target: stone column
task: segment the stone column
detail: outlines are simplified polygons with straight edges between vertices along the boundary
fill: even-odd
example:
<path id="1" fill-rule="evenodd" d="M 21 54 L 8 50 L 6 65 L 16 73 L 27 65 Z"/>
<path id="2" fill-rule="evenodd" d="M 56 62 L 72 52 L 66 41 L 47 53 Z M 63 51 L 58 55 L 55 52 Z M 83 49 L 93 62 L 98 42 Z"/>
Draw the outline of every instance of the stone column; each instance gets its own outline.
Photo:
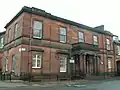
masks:
<path id="1" fill-rule="evenodd" d="M 85 75 L 86 73 L 86 55 L 84 53 L 83 58 L 83 71 Z"/>

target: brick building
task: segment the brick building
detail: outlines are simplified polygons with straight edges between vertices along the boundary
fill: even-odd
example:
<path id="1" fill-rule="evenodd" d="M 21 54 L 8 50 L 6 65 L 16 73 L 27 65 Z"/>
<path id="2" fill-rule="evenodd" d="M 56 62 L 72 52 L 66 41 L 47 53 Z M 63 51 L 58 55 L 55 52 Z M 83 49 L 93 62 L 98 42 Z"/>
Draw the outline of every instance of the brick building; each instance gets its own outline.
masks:
<path id="1" fill-rule="evenodd" d="M 96 74 L 99 72 L 114 72 L 115 70 L 115 61 L 114 56 L 115 58 L 113 47 L 113 34 L 109 32 L 104 30 L 104 26 L 103 25 L 95 27 L 94 28 L 74 22 L 63 18 L 58 17 L 39 9 L 32 7 L 33 8 L 27 7 L 23 7 L 19 13 L 8 23 L 6 24 L 5 28 L 6 28 L 4 44 L 4 54 L 2 67 L 3 71 L 15 72 L 16 75 L 20 75 L 22 73 L 20 72 L 38 73 L 45 74 L 43 73 L 48 73 L 50 74 L 55 73 L 60 75 L 61 74 L 67 74 L 65 75 L 72 73 L 75 75 L 83 73 L 87 75 Z M 74 59 L 75 60 L 70 60 L 70 59 Z"/>
<path id="2" fill-rule="evenodd" d="M 115 69 L 116 70 L 118 75 L 120 75 L 120 39 L 119 41 L 118 36 L 115 36 L 115 39 L 113 43 L 114 53 L 115 51 L 114 55 L 115 53 L 115 66 L 116 64 Z"/>
<path id="3" fill-rule="evenodd" d="M 4 49 L 3 45 L 4 47 L 4 40 L 5 30 L 4 32 L 0 32 L 0 72 L 2 69 L 2 61 Z"/>

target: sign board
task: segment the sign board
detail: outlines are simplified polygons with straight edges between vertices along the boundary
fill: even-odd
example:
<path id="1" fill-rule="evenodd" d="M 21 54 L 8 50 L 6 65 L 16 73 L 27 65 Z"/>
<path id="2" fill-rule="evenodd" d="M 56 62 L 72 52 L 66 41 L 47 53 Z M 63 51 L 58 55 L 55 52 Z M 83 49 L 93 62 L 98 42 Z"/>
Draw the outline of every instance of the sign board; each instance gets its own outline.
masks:
<path id="1" fill-rule="evenodd" d="M 102 60 L 101 63 L 102 64 L 103 64 Z"/>
<path id="2" fill-rule="evenodd" d="M 19 52 L 27 50 L 24 48 L 19 48 Z"/>
<path id="3" fill-rule="evenodd" d="M 75 60 L 71 59 L 70 58 L 70 63 L 75 63 Z"/>

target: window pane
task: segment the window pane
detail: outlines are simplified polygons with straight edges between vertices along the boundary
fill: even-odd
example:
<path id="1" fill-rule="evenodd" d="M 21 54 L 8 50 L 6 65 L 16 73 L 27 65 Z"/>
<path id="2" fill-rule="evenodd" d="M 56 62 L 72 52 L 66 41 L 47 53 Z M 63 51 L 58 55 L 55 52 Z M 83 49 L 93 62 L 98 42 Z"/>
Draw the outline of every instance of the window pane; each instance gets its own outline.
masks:
<path id="1" fill-rule="evenodd" d="M 84 42 L 84 34 L 81 32 L 78 33 L 79 42 Z"/>
<path id="2" fill-rule="evenodd" d="M 41 60 L 39 59 L 41 59 L 41 55 L 37 54 L 37 59 Z"/>
<path id="3" fill-rule="evenodd" d="M 117 46 L 118 55 L 120 55 L 120 46 Z"/>
<path id="4" fill-rule="evenodd" d="M 83 33 L 81 32 L 79 32 L 79 38 L 82 38 L 83 40 Z"/>
<path id="5" fill-rule="evenodd" d="M 41 55 L 39 54 L 37 54 L 37 67 L 41 67 Z"/>
<path id="6" fill-rule="evenodd" d="M 34 29 L 33 35 L 37 37 L 40 37 L 40 30 Z"/>
<path id="7" fill-rule="evenodd" d="M 10 41 L 11 37 L 11 29 L 9 29 L 8 32 L 8 43 Z"/>
<path id="8" fill-rule="evenodd" d="M 15 69 L 15 55 L 13 55 L 12 60 L 12 71 L 16 70 Z"/>
<path id="9" fill-rule="evenodd" d="M 32 67 L 37 68 L 41 68 L 41 53 L 33 52 L 32 58 L 33 62 L 32 63 Z"/>
<path id="10" fill-rule="evenodd" d="M 40 29 L 38 30 L 42 29 L 42 22 L 36 21 L 34 21 L 34 29 Z"/>
<path id="11" fill-rule="evenodd" d="M 60 34 L 62 35 L 66 35 L 66 28 L 60 27 Z"/>
<path id="12" fill-rule="evenodd" d="M 108 39 L 106 39 L 107 49 L 108 50 L 110 50 L 111 46 L 110 45 L 110 40 Z"/>
<path id="13" fill-rule="evenodd" d="M 42 22 L 36 21 L 34 21 L 34 25 L 33 34 L 34 37 L 42 37 Z"/>
<path id="14" fill-rule="evenodd" d="M 60 35 L 60 41 L 62 42 L 66 42 L 66 36 L 62 35 Z"/>
<path id="15" fill-rule="evenodd" d="M 108 43 L 106 44 L 110 44 L 110 40 L 108 38 L 106 42 Z"/>
<path id="16" fill-rule="evenodd" d="M 40 67 L 40 60 L 37 60 L 37 67 Z"/>
<path id="17" fill-rule="evenodd" d="M 3 37 L 1 37 L 0 40 L 0 48 L 3 48 Z"/>
<path id="18" fill-rule="evenodd" d="M 60 72 L 66 72 L 67 68 L 67 57 L 63 56 L 60 56 Z"/>
<path id="19" fill-rule="evenodd" d="M 15 25 L 15 37 L 14 35 L 15 39 L 17 37 L 19 33 L 18 32 L 18 27 L 19 29 L 17 22 Z"/>
<path id="20" fill-rule="evenodd" d="M 32 58 L 36 58 L 36 54 L 33 53 Z"/>
<path id="21" fill-rule="evenodd" d="M 97 36 L 93 36 L 94 41 L 98 42 L 97 41 Z"/>
<path id="22" fill-rule="evenodd" d="M 112 59 L 108 58 L 108 71 L 111 72 L 112 68 L 111 60 Z"/>
<path id="23" fill-rule="evenodd" d="M 93 41 L 95 45 L 98 45 L 98 37 L 97 36 L 93 36 Z"/>

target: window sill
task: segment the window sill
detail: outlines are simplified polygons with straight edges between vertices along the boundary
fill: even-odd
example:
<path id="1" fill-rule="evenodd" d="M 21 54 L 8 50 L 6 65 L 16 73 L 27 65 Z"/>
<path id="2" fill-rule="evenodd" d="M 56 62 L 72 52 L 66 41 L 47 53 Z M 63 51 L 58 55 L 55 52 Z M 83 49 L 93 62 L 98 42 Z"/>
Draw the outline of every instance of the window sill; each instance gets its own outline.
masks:
<path id="1" fill-rule="evenodd" d="M 66 43 L 66 41 L 58 41 L 61 43 Z"/>
<path id="2" fill-rule="evenodd" d="M 66 73 L 68 71 L 60 71 L 60 73 Z"/>
<path id="3" fill-rule="evenodd" d="M 32 69 L 40 69 L 42 67 L 32 67 Z"/>
<path id="4" fill-rule="evenodd" d="M 42 39 L 42 37 L 37 37 L 33 36 L 33 38 L 38 39 Z"/>
<path id="5" fill-rule="evenodd" d="M 111 51 L 111 49 L 107 49 L 107 51 Z"/>

